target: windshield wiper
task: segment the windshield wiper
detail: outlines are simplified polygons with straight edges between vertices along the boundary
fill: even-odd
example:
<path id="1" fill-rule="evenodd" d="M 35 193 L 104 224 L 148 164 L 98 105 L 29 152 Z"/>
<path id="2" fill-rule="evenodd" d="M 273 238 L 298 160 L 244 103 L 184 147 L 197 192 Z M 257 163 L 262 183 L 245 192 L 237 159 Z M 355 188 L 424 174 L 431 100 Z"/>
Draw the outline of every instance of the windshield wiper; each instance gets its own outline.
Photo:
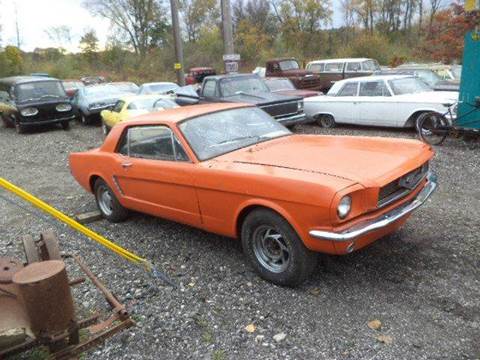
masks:
<path id="1" fill-rule="evenodd" d="M 236 142 L 249 139 L 257 139 L 257 140 L 261 138 L 262 137 L 257 135 L 255 136 L 246 136 L 230 139 L 225 140 L 220 142 L 213 145 L 211 146 L 216 146 L 228 143 Z"/>

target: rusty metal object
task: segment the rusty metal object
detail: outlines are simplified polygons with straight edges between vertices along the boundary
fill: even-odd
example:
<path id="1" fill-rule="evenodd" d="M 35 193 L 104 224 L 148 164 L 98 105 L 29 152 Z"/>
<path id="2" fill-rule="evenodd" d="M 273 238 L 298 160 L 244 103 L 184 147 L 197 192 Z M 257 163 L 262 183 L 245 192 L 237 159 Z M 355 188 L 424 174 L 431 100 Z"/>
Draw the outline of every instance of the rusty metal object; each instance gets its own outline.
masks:
<path id="1" fill-rule="evenodd" d="M 30 325 L 33 332 L 45 336 L 54 335 L 67 329 L 75 322 L 74 307 L 64 262 L 60 260 L 50 260 L 31 264 L 16 273 L 13 278 L 13 283 L 17 285 L 22 302 L 30 321 Z M 55 309 L 55 311 L 45 311 L 45 309 Z"/>
<path id="2" fill-rule="evenodd" d="M 84 351 L 99 344 L 109 337 L 135 324 L 122 304 L 89 269 L 78 256 L 63 255 L 64 260 L 71 259 L 103 295 L 111 308 L 110 314 L 102 322 L 100 313 L 85 319 L 76 318 L 70 287 L 86 282 L 84 277 L 68 280 L 65 263 L 62 259 L 56 238 L 53 232 L 45 232 L 36 241 L 31 237 L 24 237 L 23 242 L 27 259 L 27 265 L 13 258 L 0 257 L 0 359 L 8 355 L 13 355 L 40 345 L 47 346 L 52 359 L 69 359 L 79 355 Z M 80 337 L 80 329 L 85 329 L 85 336 Z"/>

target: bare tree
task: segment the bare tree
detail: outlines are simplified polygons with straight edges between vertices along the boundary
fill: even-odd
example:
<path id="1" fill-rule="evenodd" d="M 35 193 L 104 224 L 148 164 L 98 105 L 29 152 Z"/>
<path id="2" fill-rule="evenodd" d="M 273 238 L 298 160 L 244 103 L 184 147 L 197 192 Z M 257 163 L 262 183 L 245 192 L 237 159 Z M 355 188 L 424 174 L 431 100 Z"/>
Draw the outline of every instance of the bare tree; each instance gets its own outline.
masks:
<path id="1" fill-rule="evenodd" d="M 442 5 L 443 0 L 429 0 L 430 5 L 429 20 L 429 31 L 431 30 L 434 18 L 439 9 L 441 8 L 443 4 Z"/>
<path id="2" fill-rule="evenodd" d="M 72 42 L 71 33 L 71 28 L 65 25 L 61 25 L 63 26 L 53 26 L 46 29 L 45 32 L 49 39 L 56 44 L 56 46 L 60 48 L 64 48 L 69 44 Z"/>
<path id="3" fill-rule="evenodd" d="M 124 34 L 128 38 L 127 42 L 143 60 L 153 40 L 158 38 L 158 32 L 165 32 L 165 25 L 164 12 L 158 0 L 84 0 L 83 4 L 91 13 L 105 18 L 111 21 L 112 25 Z"/>
<path id="4" fill-rule="evenodd" d="M 219 21 L 220 13 L 218 6 L 218 1 L 214 0 L 179 0 L 179 9 L 184 23 L 187 36 L 189 41 L 194 42 L 198 39 L 201 27 L 209 27 L 214 26 Z"/>

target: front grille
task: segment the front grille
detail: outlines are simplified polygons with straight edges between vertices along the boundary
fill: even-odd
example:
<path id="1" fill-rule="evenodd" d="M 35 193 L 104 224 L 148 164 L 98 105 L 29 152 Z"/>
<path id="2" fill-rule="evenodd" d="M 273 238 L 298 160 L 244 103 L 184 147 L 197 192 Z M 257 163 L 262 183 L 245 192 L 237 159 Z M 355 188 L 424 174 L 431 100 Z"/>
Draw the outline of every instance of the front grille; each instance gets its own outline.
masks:
<path id="1" fill-rule="evenodd" d="M 320 87 L 321 83 L 321 82 L 320 78 L 313 76 L 311 77 L 306 77 L 301 80 L 299 84 L 299 87 L 303 89 L 317 89 Z"/>
<path id="2" fill-rule="evenodd" d="M 29 122 L 48 121 L 60 119 L 67 117 L 73 114 L 73 110 L 65 112 L 59 112 L 56 110 L 56 106 L 61 103 L 55 103 L 51 104 L 44 104 L 36 106 L 31 106 L 37 108 L 39 113 L 34 116 L 22 117 L 24 121 Z"/>
<path id="3" fill-rule="evenodd" d="M 393 202 L 406 196 L 415 189 L 428 173 L 429 165 L 428 161 L 421 166 L 380 188 L 378 200 L 378 207 L 382 207 L 387 205 Z"/>
<path id="4" fill-rule="evenodd" d="M 270 115 L 277 119 L 280 118 L 293 115 L 294 114 L 298 113 L 298 101 L 290 101 L 288 102 L 275 104 L 260 106 L 261 109 L 265 111 Z"/>

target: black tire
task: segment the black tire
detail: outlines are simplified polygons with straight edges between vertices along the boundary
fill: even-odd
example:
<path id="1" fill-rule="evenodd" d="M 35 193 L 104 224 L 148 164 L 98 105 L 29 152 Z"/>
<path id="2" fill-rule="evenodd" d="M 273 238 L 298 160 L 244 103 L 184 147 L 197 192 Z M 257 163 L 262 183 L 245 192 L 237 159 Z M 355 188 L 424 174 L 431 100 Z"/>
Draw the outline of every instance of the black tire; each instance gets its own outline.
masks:
<path id="1" fill-rule="evenodd" d="M 61 123 L 61 125 L 62 129 L 66 131 L 70 129 L 70 123 L 69 121 L 65 121 Z"/>
<path id="2" fill-rule="evenodd" d="M 17 120 L 15 123 L 15 127 L 17 134 L 21 134 L 25 133 L 26 127 L 18 122 Z"/>
<path id="3" fill-rule="evenodd" d="M 105 137 L 108 135 L 111 129 L 111 128 L 107 126 L 109 125 L 106 125 L 104 121 L 102 120 L 101 126 L 102 128 L 102 132 Z"/>
<path id="4" fill-rule="evenodd" d="M 277 285 L 293 287 L 299 285 L 305 281 L 314 269 L 317 263 L 317 254 L 305 247 L 302 241 L 289 223 L 282 217 L 278 214 L 268 209 L 257 209 L 248 214 L 242 225 L 241 232 L 241 238 L 243 250 L 247 258 L 252 265 L 261 277 Z"/>
<path id="5" fill-rule="evenodd" d="M 81 112 L 79 118 L 82 125 L 89 125 L 91 123 L 90 118 Z"/>
<path id="6" fill-rule="evenodd" d="M 103 217 L 109 221 L 114 223 L 123 221 L 127 218 L 129 213 L 127 209 L 120 204 L 112 190 L 108 186 L 103 179 L 98 178 L 95 182 L 94 187 L 94 192 L 97 206 L 101 213 Z"/>
<path id="7" fill-rule="evenodd" d="M 448 130 L 449 123 L 447 119 L 442 115 L 438 113 L 434 112 L 427 112 L 419 115 L 416 121 L 416 126 L 417 132 L 419 136 L 422 141 L 431 145 L 439 145 L 443 143 L 447 136 L 449 131 Z"/>
<path id="8" fill-rule="evenodd" d="M 321 114 L 316 117 L 316 121 L 319 126 L 326 128 L 333 128 L 337 125 L 336 124 L 334 117 L 331 115 L 325 114 Z"/>

